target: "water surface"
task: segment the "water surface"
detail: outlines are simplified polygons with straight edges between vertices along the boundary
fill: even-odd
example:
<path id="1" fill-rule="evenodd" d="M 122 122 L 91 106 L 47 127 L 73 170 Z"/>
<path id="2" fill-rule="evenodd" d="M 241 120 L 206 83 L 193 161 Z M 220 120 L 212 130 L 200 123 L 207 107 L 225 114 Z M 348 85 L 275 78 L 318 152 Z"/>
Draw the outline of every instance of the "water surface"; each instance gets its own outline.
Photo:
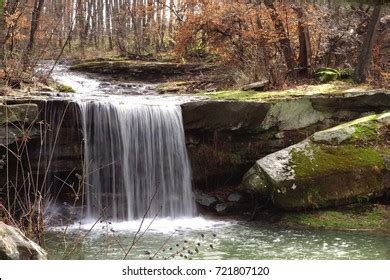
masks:
<path id="1" fill-rule="evenodd" d="M 154 221 L 149 229 L 132 249 L 128 255 L 128 259 L 148 259 L 155 254 L 155 259 L 183 259 L 187 258 L 198 259 L 218 260 L 233 259 L 355 259 L 390 259 L 390 237 L 386 235 L 351 232 L 292 230 L 279 229 L 267 226 L 257 222 L 243 222 L 220 220 L 210 220 L 202 218 L 195 218 L 191 219 L 178 219 L 174 220 L 164 219 Z M 63 228 L 55 228 L 48 236 L 47 244 L 50 258 L 55 259 L 122 259 L 130 246 L 141 222 L 140 220 L 131 222 L 109 224 L 104 222 L 98 223 L 79 245 L 77 241 L 88 233 L 94 223 L 78 225 L 69 228 L 66 237 L 70 247 L 64 252 L 64 242 Z M 152 220 L 146 220 L 143 225 L 142 234 Z M 71 247 L 76 244 L 76 248 Z"/>

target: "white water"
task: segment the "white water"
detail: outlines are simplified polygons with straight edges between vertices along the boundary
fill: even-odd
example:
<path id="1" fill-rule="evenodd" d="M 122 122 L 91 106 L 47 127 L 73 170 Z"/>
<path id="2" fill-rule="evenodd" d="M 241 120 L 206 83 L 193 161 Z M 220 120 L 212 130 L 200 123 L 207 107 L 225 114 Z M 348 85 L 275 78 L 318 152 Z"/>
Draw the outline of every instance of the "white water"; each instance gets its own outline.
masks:
<path id="1" fill-rule="evenodd" d="M 84 153 L 86 181 L 86 210 L 87 218 L 96 218 L 104 215 L 115 221 L 122 220 L 132 220 L 142 217 L 147 213 L 146 217 L 191 217 L 194 213 L 194 204 L 192 196 L 190 167 L 187 154 L 180 105 L 147 105 L 119 102 L 113 101 L 79 101 L 84 138 Z"/>
<path id="2" fill-rule="evenodd" d="M 132 221 L 141 218 L 145 215 L 149 218 L 178 218 L 191 217 L 196 213 L 191 188 L 191 171 L 186 149 L 180 104 L 182 98 L 172 95 L 158 95 L 153 89 L 152 85 L 142 84 L 111 82 L 105 82 L 87 75 L 68 71 L 67 66 L 57 66 L 52 74 L 54 79 L 75 89 L 76 93 L 68 95 L 77 103 L 79 108 L 84 141 L 85 198 L 86 206 L 85 220 L 94 220 L 101 216 L 114 221 Z"/>

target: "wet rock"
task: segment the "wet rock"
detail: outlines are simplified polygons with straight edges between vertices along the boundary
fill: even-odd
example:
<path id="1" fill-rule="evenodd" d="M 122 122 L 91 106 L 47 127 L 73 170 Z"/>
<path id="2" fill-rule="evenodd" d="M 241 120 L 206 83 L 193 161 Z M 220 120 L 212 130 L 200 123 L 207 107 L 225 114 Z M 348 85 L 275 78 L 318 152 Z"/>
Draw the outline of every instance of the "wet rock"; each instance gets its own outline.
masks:
<path id="1" fill-rule="evenodd" d="M 212 196 L 200 191 L 195 191 L 194 193 L 195 201 L 200 205 L 208 208 L 212 208 L 219 200 L 214 196 Z"/>
<path id="2" fill-rule="evenodd" d="M 222 214 L 227 214 L 235 212 L 236 208 L 236 203 L 230 202 L 223 202 L 225 203 L 220 203 L 215 206 L 215 209 L 217 213 Z"/>
<path id="3" fill-rule="evenodd" d="M 249 202 L 251 201 L 251 197 L 248 193 L 242 192 L 233 192 L 228 195 L 227 200 L 229 202 L 235 202 L 242 203 Z"/>
<path id="4" fill-rule="evenodd" d="M 251 210 L 252 204 L 248 203 L 232 202 L 223 202 L 215 205 L 215 210 L 218 214 L 223 215 L 235 214 L 239 214 L 241 215 Z"/>
<path id="5" fill-rule="evenodd" d="M 5 260 L 47 260 L 47 253 L 38 245 L 32 241 L 27 238 L 20 230 L 0 222 L 0 259 Z"/>

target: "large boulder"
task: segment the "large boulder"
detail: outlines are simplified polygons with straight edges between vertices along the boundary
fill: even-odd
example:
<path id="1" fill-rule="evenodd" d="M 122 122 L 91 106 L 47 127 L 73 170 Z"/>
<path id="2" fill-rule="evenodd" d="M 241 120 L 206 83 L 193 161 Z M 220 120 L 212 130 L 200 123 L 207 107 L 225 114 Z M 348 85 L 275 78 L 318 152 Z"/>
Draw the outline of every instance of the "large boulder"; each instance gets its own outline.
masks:
<path id="1" fill-rule="evenodd" d="M 315 133 L 307 139 L 297 144 L 269 155 L 257 161 L 255 165 L 244 176 L 242 184 L 243 189 L 251 191 L 262 197 L 272 200 L 275 205 L 283 209 L 294 210 L 335 206 L 380 196 L 390 189 L 390 150 L 389 145 L 390 113 L 372 115 L 326 130 Z"/>
<path id="2" fill-rule="evenodd" d="M 32 241 L 27 238 L 20 230 L 6 224 L 0 221 L 0 260 L 47 260 L 47 253 L 38 245 Z"/>

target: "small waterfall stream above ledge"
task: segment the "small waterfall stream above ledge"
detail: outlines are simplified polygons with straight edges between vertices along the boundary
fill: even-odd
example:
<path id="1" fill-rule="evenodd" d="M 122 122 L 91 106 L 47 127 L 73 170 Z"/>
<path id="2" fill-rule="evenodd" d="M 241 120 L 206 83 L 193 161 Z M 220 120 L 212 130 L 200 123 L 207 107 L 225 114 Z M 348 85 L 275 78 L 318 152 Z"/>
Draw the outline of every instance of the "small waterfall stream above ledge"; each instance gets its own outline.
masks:
<path id="1" fill-rule="evenodd" d="M 83 215 L 87 220 L 95 220 L 101 216 L 108 218 L 113 221 L 129 221 L 142 218 L 146 214 L 147 219 L 157 217 L 175 218 L 192 217 L 195 213 L 195 204 L 192 193 L 191 178 L 191 169 L 186 149 L 182 115 L 180 104 L 182 102 L 178 96 L 160 96 L 153 90 L 153 86 L 148 84 L 108 82 L 79 73 L 70 72 L 66 66 L 57 66 L 53 73 L 53 78 L 75 89 L 77 93 L 71 95 L 79 115 L 79 125 L 83 135 L 83 145 L 84 201 L 85 209 Z"/>
<path id="2" fill-rule="evenodd" d="M 194 205 L 191 187 L 191 172 L 185 144 L 185 140 L 180 106 L 172 104 L 166 105 L 154 105 L 134 104 L 128 101 L 124 103 L 113 101 L 79 101 L 84 139 L 84 166 L 86 177 L 86 212 L 87 218 L 96 218 L 102 215 L 107 215 L 114 220 L 130 220 L 141 218 L 146 212 L 148 217 L 191 217 L 194 213 Z"/>

